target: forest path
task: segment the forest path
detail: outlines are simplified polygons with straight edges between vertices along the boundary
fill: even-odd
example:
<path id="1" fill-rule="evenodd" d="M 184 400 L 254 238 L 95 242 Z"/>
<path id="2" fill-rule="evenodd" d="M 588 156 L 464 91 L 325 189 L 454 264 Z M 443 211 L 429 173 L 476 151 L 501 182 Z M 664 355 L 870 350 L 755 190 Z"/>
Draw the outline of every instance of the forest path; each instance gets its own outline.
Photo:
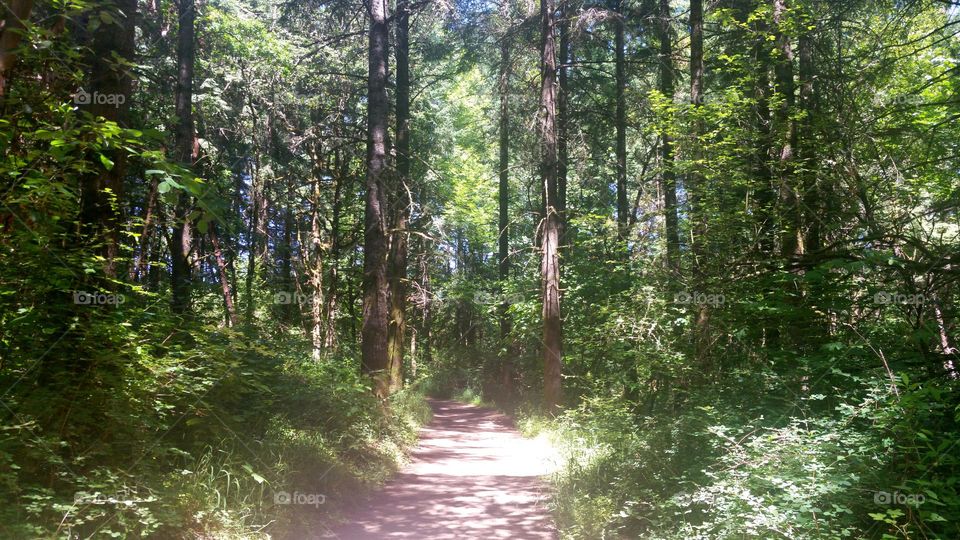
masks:
<path id="1" fill-rule="evenodd" d="M 412 454 L 412 461 L 385 487 L 373 495 L 365 508 L 347 516 L 348 522 L 329 538 L 348 540 L 386 539 L 459 540 L 507 538 L 512 539 L 556 539 L 557 535 L 552 518 L 546 506 L 547 489 L 539 477 L 550 472 L 552 451 L 546 441 L 525 439 L 513 427 L 509 419 L 493 410 L 452 401 L 429 400 L 433 413 L 433 420 L 421 430 L 419 445 Z"/>

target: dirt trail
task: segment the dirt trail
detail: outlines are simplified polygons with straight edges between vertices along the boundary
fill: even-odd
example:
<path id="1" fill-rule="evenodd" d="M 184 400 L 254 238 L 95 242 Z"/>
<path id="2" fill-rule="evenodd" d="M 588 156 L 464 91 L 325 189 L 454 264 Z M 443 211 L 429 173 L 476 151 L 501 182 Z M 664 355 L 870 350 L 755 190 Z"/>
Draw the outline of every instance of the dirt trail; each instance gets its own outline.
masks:
<path id="1" fill-rule="evenodd" d="M 347 524 L 328 537 L 346 540 L 401 539 L 431 540 L 542 539 L 553 540 L 557 537 L 553 521 L 546 507 L 546 487 L 539 477 L 549 472 L 550 448 L 544 442 L 522 438 L 503 415 L 491 410 L 452 401 L 430 400 L 434 419 L 422 431 L 419 445 L 412 455 L 412 461 L 399 475 L 373 496 L 366 507 L 349 516 Z"/>

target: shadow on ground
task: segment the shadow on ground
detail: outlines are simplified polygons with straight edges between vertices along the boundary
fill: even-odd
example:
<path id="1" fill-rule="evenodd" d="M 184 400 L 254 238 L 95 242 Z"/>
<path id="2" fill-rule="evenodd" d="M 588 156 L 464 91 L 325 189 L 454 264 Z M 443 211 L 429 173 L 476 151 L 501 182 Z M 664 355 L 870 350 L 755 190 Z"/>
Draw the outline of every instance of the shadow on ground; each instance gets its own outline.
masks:
<path id="1" fill-rule="evenodd" d="M 372 495 L 361 509 L 347 513 L 348 522 L 335 530 L 318 533 L 313 537 L 347 540 L 400 539 L 436 540 L 525 539 L 557 539 L 552 519 L 546 505 L 546 487 L 539 477 L 549 472 L 550 447 L 540 441 L 524 439 L 513 428 L 508 418 L 492 410 L 450 401 L 429 400 L 434 414 L 432 422 L 422 430 L 420 444 L 413 453 L 411 463 L 381 490 Z"/>

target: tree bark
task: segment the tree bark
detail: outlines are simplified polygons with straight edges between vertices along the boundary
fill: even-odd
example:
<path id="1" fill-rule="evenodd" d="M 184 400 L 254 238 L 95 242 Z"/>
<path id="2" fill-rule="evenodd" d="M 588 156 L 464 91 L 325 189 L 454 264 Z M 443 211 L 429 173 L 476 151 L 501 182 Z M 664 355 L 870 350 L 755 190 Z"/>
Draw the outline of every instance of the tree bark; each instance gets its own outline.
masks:
<path id="1" fill-rule="evenodd" d="M 163 243 L 165 238 L 166 224 L 166 218 L 164 212 L 158 212 L 156 233 L 150 247 L 149 264 L 147 270 L 147 288 L 152 292 L 158 292 L 160 287 L 161 275 L 161 270 L 165 271 L 165 265 L 161 261 L 163 250 Z"/>
<path id="2" fill-rule="evenodd" d="M 406 282 L 408 250 L 408 225 L 411 202 L 408 195 L 410 191 L 410 84 L 409 61 L 409 4 L 407 0 L 399 0 L 397 5 L 396 22 L 396 63 L 396 175 L 393 194 L 395 208 L 389 268 L 390 292 L 390 318 L 388 342 L 390 385 L 390 392 L 400 390 L 403 382 L 402 374 L 407 326 L 406 319 Z"/>
<path id="3" fill-rule="evenodd" d="M 433 317 L 433 301 L 431 285 L 429 258 L 426 254 L 426 250 L 421 250 L 419 255 L 420 279 L 420 286 L 422 293 L 422 325 L 421 332 L 424 336 L 423 353 L 423 359 L 428 365 L 432 363 L 433 337 L 432 327 Z"/>
<path id="4" fill-rule="evenodd" d="M 324 317 L 326 324 L 324 335 L 324 345 L 329 349 L 335 349 L 338 343 L 336 331 L 336 322 L 338 310 L 339 292 L 339 273 L 338 269 L 340 254 L 340 221 L 342 206 L 341 202 L 342 198 L 343 183 L 346 179 L 347 173 L 347 167 L 342 155 L 339 151 L 335 153 L 334 195 L 333 193 L 331 228 L 331 246 L 329 255 L 330 267 Z"/>
<path id="5" fill-rule="evenodd" d="M 626 83 L 625 60 L 625 25 L 623 9 L 623 0 L 617 3 L 617 12 L 615 22 L 615 37 L 614 41 L 615 53 L 615 94 L 616 156 L 616 186 L 618 235 L 621 240 L 626 238 L 629 224 L 628 219 L 629 214 L 627 186 L 626 123 L 626 108 L 625 93 Z"/>
<path id="6" fill-rule="evenodd" d="M 175 111 L 177 118 L 175 129 L 175 149 L 176 159 L 187 168 L 192 167 L 196 156 L 194 150 L 194 124 L 192 110 L 192 90 L 195 50 L 194 36 L 195 12 L 195 0 L 179 0 L 178 11 L 179 29 L 177 43 L 177 60 L 178 70 L 175 103 Z M 191 243 L 191 228 L 188 219 L 190 207 L 190 196 L 185 193 L 179 193 L 175 207 L 171 249 L 172 268 L 171 277 L 172 309 L 174 313 L 183 314 L 189 311 L 192 280 L 189 258 Z"/>
<path id="7" fill-rule="evenodd" d="M 561 333 L 559 247 L 560 220 L 557 210 L 558 147 L 557 134 L 557 68 L 555 34 L 555 0 L 540 0 L 541 29 L 541 96 L 540 103 L 541 175 L 545 205 L 545 213 L 541 238 L 542 258 L 541 270 L 542 278 L 542 300 L 544 379 L 543 400 L 545 410 L 551 413 L 558 411 L 561 395 L 562 337 Z"/>
<path id="8" fill-rule="evenodd" d="M 774 224 L 773 207 L 775 195 L 772 183 L 773 177 L 770 161 L 770 154 L 772 145 L 771 126 L 771 114 L 769 102 L 770 92 L 770 83 L 769 74 L 771 59 L 766 39 L 768 29 L 764 20 L 758 20 L 754 29 L 756 34 L 754 38 L 753 55 L 756 61 L 755 108 L 754 114 L 756 135 L 756 143 L 753 151 L 754 159 L 754 168 L 753 175 L 756 179 L 756 206 L 757 248 L 760 256 L 774 255 Z M 744 7 L 743 20 L 748 21 L 750 11 L 749 5 Z"/>
<path id="9" fill-rule="evenodd" d="M 690 30 L 690 94 L 694 117 L 692 129 L 691 157 L 694 162 L 688 181 L 688 190 L 691 200 L 691 212 L 694 223 L 691 243 L 693 280 L 698 292 L 705 293 L 705 272 L 703 267 L 704 249 L 707 227 L 707 214 L 704 205 L 704 177 L 701 171 L 702 148 L 700 138 L 704 131 L 703 121 L 700 117 L 700 110 L 703 104 L 704 80 L 703 51 L 703 0 L 690 0 L 689 26 Z M 703 372 L 709 372 L 707 364 L 709 356 L 710 332 L 710 306 L 704 302 L 698 305 L 695 324 L 694 355 Z"/>
<path id="10" fill-rule="evenodd" d="M 364 233 L 363 309 L 361 334 L 362 372 L 372 378 L 374 395 L 384 399 L 389 393 L 389 367 L 388 344 L 389 308 L 389 284 L 387 276 L 387 264 L 386 191 L 388 170 L 387 165 L 387 128 L 389 109 L 387 92 L 388 30 L 386 0 L 371 0 L 369 7 L 370 24 L 368 58 L 368 113 L 366 193 L 365 200 Z"/>
<path id="11" fill-rule="evenodd" d="M 149 251 L 154 230 L 154 216 L 156 211 L 158 182 L 155 176 L 151 181 L 144 210 L 143 227 L 139 242 L 139 248 L 134 263 L 130 266 L 129 277 L 131 282 L 143 280 L 149 255 Z"/>
<path id="12" fill-rule="evenodd" d="M 228 276 L 227 267 L 221 248 L 215 225 L 210 225 L 209 235 L 212 245 L 217 266 L 220 283 L 223 296 L 227 323 L 231 327 L 237 326 L 237 317 L 233 299 L 231 284 Z"/>
<path id="13" fill-rule="evenodd" d="M 794 175 L 795 169 L 795 150 L 797 146 L 797 129 L 792 116 L 796 102 L 793 65 L 794 55 L 789 35 L 784 29 L 786 24 L 787 8 L 786 0 L 773 0 L 773 18 L 775 29 L 775 41 L 779 54 L 774 67 L 776 90 L 781 99 L 775 118 L 778 131 L 778 179 L 779 199 L 782 207 L 781 230 L 781 252 L 784 257 L 791 258 L 802 255 L 804 250 L 799 211 L 799 199 Z"/>
<path id="14" fill-rule="evenodd" d="M 691 102 L 695 108 L 701 107 L 703 99 L 704 71 L 703 62 L 703 0 L 690 0 L 689 24 L 690 28 L 690 74 L 691 80 L 690 84 Z M 696 135 L 698 139 L 702 129 L 698 121 Z"/>
<path id="15" fill-rule="evenodd" d="M 283 290 L 291 294 L 293 300 L 289 303 L 280 306 L 280 322 L 287 325 L 294 325 L 302 312 L 299 303 L 300 296 L 296 294 L 298 288 L 293 276 L 292 246 L 293 228 L 292 210 L 288 199 L 286 207 L 280 210 L 283 214 L 283 227 L 281 241 L 275 245 L 275 257 L 279 258 L 279 280 Z"/>
<path id="16" fill-rule="evenodd" d="M 558 214 L 561 231 L 560 237 L 562 242 L 564 224 L 566 223 L 566 204 L 568 173 L 569 104 L 568 83 L 570 59 L 569 25 L 568 2 L 562 0 L 560 10 L 559 39 L 559 53 L 557 108 L 558 152 L 556 209 Z"/>
<path id="17" fill-rule="evenodd" d="M 505 293 L 505 285 L 510 276 L 509 241 L 509 156 L 509 124 L 510 120 L 509 107 L 509 86 L 511 71 L 510 43 L 505 35 L 500 45 L 499 88 L 499 159 L 498 212 L 498 269 L 501 295 Z M 512 378 L 512 356 L 508 350 L 508 341 L 511 329 L 509 314 L 509 302 L 504 294 L 499 306 L 499 321 L 501 368 L 501 379 L 505 390 L 510 391 Z"/>
<path id="18" fill-rule="evenodd" d="M 321 202 L 321 194 L 320 183 L 323 172 L 319 167 L 314 176 L 311 205 L 309 250 L 306 263 L 311 291 L 312 300 L 310 304 L 311 318 L 310 332 L 312 349 L 312 356 L 313 360 L 319 360 L 324 346 L 324 322 L 323 315 L 326 303 L 323 297 L 323 256 L 322 231 L 320 222 Z"/>
<path id="19" fill-rule="evenodd" d="M 254 287 L 257 275 L 257 258 L 259 253 L 268 243 L 265 232 L 266 222 L 265 180 L 260 174 L 260 167 L 255 167 L 251 175 L 252 183 L 250 197 L 250 222 L 248 238 L 248 258 L 245 285 L 245 293 L 246 301 L 244 319 L 248 326 L 252 324 L 257 304 L 254 294 Z"/>
<path id="20" fill-rule="evenodd" d="M 820 188 L 815 170 L 817 161 L 816 156 L 816 149 L 813 143 L 813 132 L 812 119 L 817 109 L 817 98 L 814 84 L 815 72 L 813 35 L 806 29 L 800 36 L 798 44 L 800 91 L 800 107 L 805 114 L 799 126 L 798 141 L 798 159 L 803 169 L 802 180 L 804 216 L 804 247 L 806 252 L 816 252 L 822 247 L 822 234 L 821 223 L 826 214 L 821 211 Z"/>
<path id="21" fill-rule="evenodd" d="M 126 128 L 132 82 L 132 78 L 126 65 L 117 59 L 133 61 L 136 8 L 135 0 L 122 0 L 113 7 L 101 8 L 115 21 L 110 24 L 103 23 L 92 36 L 90 78 L 88 92 L 92 98 L 85 108 L 95 117 L 100 117 Z M 118 276 L 118 263 L 122 221 L 121 211 L 124 194 L 123 180 L 126 172 L 126 151 L 118 146 L 102 150 L 101 156 L 91 156 L 91 161 L 103 161 L 105 157 L 113 165 L 105 165 L 105 170 L 95 171 L 81 176 L 81 203 L 80 220 L 85 244 L 95 245 L 97 250 L 105 258 L 104 275 L 112 280 Z M 114 97 L 109 103 L 94 99 L 99 95 Z"/>
<path id="22" fill-rule="evenodd" d="M 17 49 L 22 40 L 25 27 L 24 23 L 29 20 L 33 5 L 33 0 L 10 0 L 4 3 L 4 15 L 0 29 L 0 105 L 2 103 L 8 87 L 11 73 L 17 62 Z"/>
<path id="23" fill-rule="evenodd" d="M 667 129 L 661 135 L 660 161 L 661 169 L 661 186 L 665 216 L 664 223 L 667 265 L 668 269 L 675 274 L 679 272 L 679 239 L 676 182 L 673 166 L 673 140 Z M 666 99 L 672 100 L 674 92 L 673 53 L 671 37 L 671 14 L 669 0 L 659 0 L 658 19 L 660 74 L 659 89 Z"/>
<path id="24" fill-rule="evenodd" d="M 510 271 L 509 248 L 509 111 L 510 52 L 508 43 L 504 40 L 501 44 L 500 57 L 499 92 L 499 157 L 498 214 L 498 264 L 499 278 L 502 284 L 508 279 Z M 501 338 L 504 339 L 509 332 L 509 320 L 506 314 L 507 303 L 504 299 L 500 318 Z"/>

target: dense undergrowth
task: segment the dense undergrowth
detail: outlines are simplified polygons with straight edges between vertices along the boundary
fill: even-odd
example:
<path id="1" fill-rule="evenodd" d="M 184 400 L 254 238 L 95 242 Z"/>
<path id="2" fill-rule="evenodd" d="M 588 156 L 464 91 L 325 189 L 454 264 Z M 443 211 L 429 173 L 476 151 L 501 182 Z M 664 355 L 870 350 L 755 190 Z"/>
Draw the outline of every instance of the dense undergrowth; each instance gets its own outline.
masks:
<path id="1" fill-rule="evenodd" d="M 506 403 L 520 418 L 519 425 L 526 435 L 547 435 L 557 449 L 563 467 L 553 478 L 554 507 L 564 539 L 618 538 L 685 539 L 746 538 L 955 538 L 960 532 L 960 498 L 957 494 L 957 454 L 949 451 L 960 437 L 957 424 L 956 380 L 940 386 L 897 380 L 899 397 L 890 391 L 890 382 L 881 377 L 860 376 L 836 369 L 827 378 L 855 389 L 835 397 L 812 392 L 763 411 L 751 405 L 756 391 L 786 391 L 769 385 L 770 373 L 743 371 L 730 375 L 726 391 L 703 388 L 675 411 L 641 414 L 619 395 L 587 398 L 555 419 L 541 416 L 532 403 Z M 457 396 L 482 400 L 478 385 L 469 385 Z"/>
<path id="2" fill-rule="evenodd" d="M 693 2 L 561 3 L 560 30 L 569 22 L 562 118 L 546 121 L 546 49 L 534 3 L 411 2 L 413 84 L 410 153 L 388 143 L 384 168 L 365 147 L 375 137 L 367 110 L 403 95 L 401 77 L 388 82 L 390 99 L 370 99 L 367 6 L 354 2 L 153 1 L 120 13 L 118 2 L 12 2 L 28 12 L 23 30 L 5 23 L 0 63 L 0 538 L 298 538 L 322 530 L 364 490 L 396 468 L 427 414 L 420 392 L 494 404 L 514 412 L 527 431 L 552 435 L 564 459 L 553 501 L 564 538 L 960 538 L 960 89 L 956 2 L 817 2 L 744 0 L 706 3 L 705 44 L 693 47 Z M 542 222 L 550 207 L 548 165 L 554 160 L 563 204 L 559 243 L 564 395 L 561 415 L 540 414 L 543 311 Z M 411 386 L 381 405 L 359 373 L 359 344 L 371 303 L 407 290 L 378 328 L 397 330 L 405 312 Z M 373 279 L 366 265 L 370 171 L 413 162 L 405 189 L 385 188 L 391 279 Z M 535 117 L 559 127 L 564 149 L 548 160 Z M 130 107 L 94 108 L 86 89 Z M 400 106 L 382 108 L 378 122 L 403 124 Z M 684 81 L 700 51 L 701 91 Z"/>
<path id="3" fill-rule="evenodd" d="M 17 94 L 27 104 L 0 120 L 3 177 L 18 181 L 4 184 L 0 203 L 0 449 L 0 538 L 299 538 L 304 530 L 323 530 L 365 490 L 379 483 L 396 469 L 429 411 L 419 392 L 403 391 L 383 405 L 371 395 L 368 379 L 359 374 L 359 353 L 349 344 L 316 360 L 306 334 L 274 300 L 282 285 L 263 278 L 268 270 L 260 270 L 243 297 L 250 315 L 243 324 L 227 327 L 222 313 L 220 288 L 209 267 L 194 279 L 193 309 L 182 317 L 172 313 L 166 262 L 151 259 L 138 280 L 125 279 L 135 257 L 125 245 L 113 277 L 104 276 L 103 237 L 91 234 L 82 226 L 78 179 L 110 162 L 105 149 L 122 147 L 132 163 L 179 186 L 189 186 L 207 212 L 197 221 L 204 230 L 217 213 L 208 211 L 210 186 L 150 148 L 158 146 L 159 135 L 124 129 L 81 113 L 43 92 Z M 137 239 L 142 225 L 139 220 L 123 232 Z"/>
<path id="4" fill-rule="evenodd" d="M 868 292 L 854 293 L 843 284 L 845 270 L 826 267 L 818 270 L 834 277 L 824 299 L 854 323 L 827 327 L 820 336 L 805 336 L 812 326 L 804 310 L 773 286 L 781 278 L 773 273 L 751 286 L 773 290 L 755 301 L 740 282 L 714 286 L 728 300 L 711 312 L 717 338 L 707 360 L 698 360 L 686 333 L 696 306 L 675 304 L 661 288 L 642 283 L 657 278 L 653 273 L 621 293 L 590 303 L 597 291 L 573 290 L 565 300 L 569 307 L 565 370 L 566 408 L 556 417 L 544 416 L 539 408 L 536 326 L 514 328 L 514 355 L 498 348 L 494 336 L 483 342 L 487 355 L 474 352 L 469 361 L 440 363 L 429 379 L 434 388 L 462 399 L 491 402 L 515 414 L 524 433 L 550 436 L 563 463 L 555 477 L 553 505 L 564 539 L 626 538 L 678 539 L 757 538 L 823 539 L 828 538 L 956 538 L 960 533 L 960 453 L 960 382 L 949 374 L 950 357 L 922 352 L 928 329 L 910 322 L 910 310 L 871 304 L 868 268 L 856 275 Z M 518 321 L 537 308 L 534 301 L 512 306 Z M 504 368 L 516 371 L 509 386 L 503 383 Z M 608 284 L 617 287 L 617 268 Z"/>
<path id="5" fill-rule="evenodd" d="M 17 321 L 6 320 L 3 427 L 0 437 L 0 490 L 7 503 L 0 507 L 0 535 L 4 538 L 146 537 L 163 538 L 295 538 L 305 530 L 323 530 L 365 490 L 381 482 L 397 468 L 429 412 L 420 394 L 408 390 L 394 395 L 386 406 L 378 404 L 352 358 L 333 358 L 314 363 L 303 340 L 257 337 L 222 328 L 196 325 L 189 331 L 132 302 L 118 308 L 91 308 L 82 339 L 68 333 L 43 357 L 22 354 L 36 346 L 25 334 L 8 331 Z"/>
<path id="6" fill-rule="evenodd" d="M 821 405 L 827 396 L 812 394 L 790 408 L 759 414 L 749 411 L 735 392 L 699 398 L 674 415 L 640 416 L 616 399 L 590 399 L 551 422 L 528 421 L 527 430 L 547 429 L 564 457 L 565 467 L 556 479 L 556 509 L 567 538 L 951 538 L 957 535 L 958 505 L 955 482 L 956 458 L 941 452 L 957 441 L 957 432 L 930 430 L 933 425 L 955 425 L 955 405 L 945 398 L 940 411 L 916 410 L 914 405 L 925 391 L 915 386 L 904 389 L 899 403 L 889 392 L 882 380 L 857 380 L 859 391 L 844 397 L 830 410 Z M 740 381 L 746 385 L 760 383 L 746 375 Z"/>

